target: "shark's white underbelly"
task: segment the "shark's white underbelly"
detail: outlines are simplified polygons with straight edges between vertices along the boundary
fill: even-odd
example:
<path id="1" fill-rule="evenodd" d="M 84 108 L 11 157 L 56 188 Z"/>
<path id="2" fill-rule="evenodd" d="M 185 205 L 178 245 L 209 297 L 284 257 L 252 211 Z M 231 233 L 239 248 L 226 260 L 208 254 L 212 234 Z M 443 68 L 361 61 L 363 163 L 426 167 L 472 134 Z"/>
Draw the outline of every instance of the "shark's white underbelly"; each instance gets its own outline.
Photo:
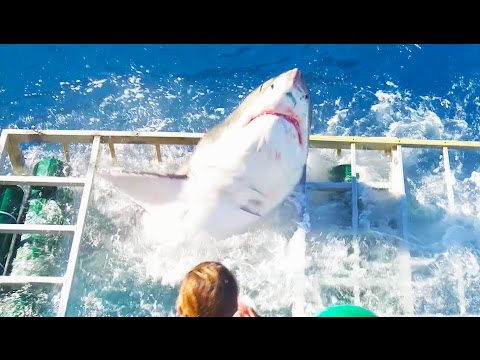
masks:
<path id="1" fill-rule="evenodd" d="M 276 117 L 263 119 L 238 131 L 233 131 L 213 146 L 209 146 L 205 151 L 196 154 L 196 158 L 192 160 L 190 177 L 181 197 L 186 202 L 186 210 L 183 216 L 184 223 L 194 231 L 205 231 L 214 236 L 220 236 L 243 231 L 277 206 L 293 189 L 301 177 L 306 158 L 306 151 L 299 145 L 297 133 L 291 124 Z"/>

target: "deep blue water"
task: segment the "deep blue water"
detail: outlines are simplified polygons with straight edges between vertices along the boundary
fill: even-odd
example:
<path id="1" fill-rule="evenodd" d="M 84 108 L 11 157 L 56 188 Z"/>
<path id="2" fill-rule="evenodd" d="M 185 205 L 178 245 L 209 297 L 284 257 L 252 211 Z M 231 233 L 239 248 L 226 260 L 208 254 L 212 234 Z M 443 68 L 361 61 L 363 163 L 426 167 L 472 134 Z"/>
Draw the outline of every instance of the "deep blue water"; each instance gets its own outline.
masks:
<path id="1" fill-rule="evenodd" d="M 314 130 L 322 131 L 326 120 L 337 110 L 345 107 L 353 98 L 357 99 L 349 114 L 350 120 L 367 116 L 372 102 L 372 93 L 389 87 L 385 85 L 388 80 L 398 86 L 399 91 L 412 94 L 410 103 L 417 106 L 421 101 L 418 96 L 436 96 L 461 105 L 465 120 L 475 129 L 478 112 L 478 64 L 480 57 L 480 45 L 333 45 L 296 44 L 290 45 L 120 45 L 51 45 L 0 45 L 0 121 L 2 127 L 17 126 L 22 128 L 34 125 L 46 128 L 97 128 L 117 130 L 136 128 L 123 115 L 99 110 L 99 105 L 106 96 L 117 91 L 118 84 L 112 84 L 110 80 L 100 89 L 87 93 L 83 92 L 89 81 L 122 76 L 140 75 L 143 87 L 153 94 L 160 86 L 169 87 L 176 78 L 182 78 L 182 88 L 175 89 L 184 95 L 182 103 L 169 104 L 162 109 L 155 109 L 145 106 L 145 117 L 135 125 L 141 126 L 153 112 L 176 120 L 177 126 L 184 114 L 196 106 L 206 106 L 207 113 L 218 107 L 229 109 L 237 104 L 238 84 L 251 89 L 266 79 L 295 66 L 305 72 L 312 91 L 315 108 Z M 93 126 L 66 121 L 59 124 L 53 119 L 57 115 L 71 116 L 72 112 L 81 117 L 102 115 L 106 118 Z M 193 103 L 184 92 L 188 86 L 211 89 L 215 94 L 207 100 Z M 453 105 L 447 108 L 430 101 L 429 105 L 441 118 L 457 116 L 459 109 Z M 81 85 L 79 91 L 72 90 L 60 82 Z M 361 135 L 361 128 L 353 126 L 348 130 Z M 24 116 L 34 117 L 25 123 Z"/>

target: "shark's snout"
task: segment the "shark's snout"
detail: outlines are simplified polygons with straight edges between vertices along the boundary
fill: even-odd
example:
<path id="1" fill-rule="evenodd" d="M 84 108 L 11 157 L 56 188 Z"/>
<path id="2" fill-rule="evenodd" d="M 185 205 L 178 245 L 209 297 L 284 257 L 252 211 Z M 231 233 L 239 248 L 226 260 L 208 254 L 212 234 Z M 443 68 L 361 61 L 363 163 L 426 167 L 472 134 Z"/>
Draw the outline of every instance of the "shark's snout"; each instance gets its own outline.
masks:
<path id="1" fill-rule="evenodd" d="M 301 72 L 298 68 L 294 68 L 284 73 L 283 75 L 293 83 L 297 82 L 297 78 L 302 76 Z"/>
<path id="2" fill-rule="evenodd" d="M 305 93 L 308 93 L 308 88 L 307 88 L 305 79 L 303 73 L 297 68 L 295 68 L 289 71 L 291 72 L 290 76 L 292 77 L 293 85 L 299 89 L 301 91 Z"/>
<path id="3" fill-rule="evenodd" d="M 300 94 L 298 95 L 304 98 L 308 98 L 308 93 L 309 93 L 303 73 L 297 68 L 294 68 L 284 73 L 285 78 L 287 83 L 289 87 L 296 89 Z M 291 90 L 290 92 L 289 90 L 288 94 L 292 94 Z"/>

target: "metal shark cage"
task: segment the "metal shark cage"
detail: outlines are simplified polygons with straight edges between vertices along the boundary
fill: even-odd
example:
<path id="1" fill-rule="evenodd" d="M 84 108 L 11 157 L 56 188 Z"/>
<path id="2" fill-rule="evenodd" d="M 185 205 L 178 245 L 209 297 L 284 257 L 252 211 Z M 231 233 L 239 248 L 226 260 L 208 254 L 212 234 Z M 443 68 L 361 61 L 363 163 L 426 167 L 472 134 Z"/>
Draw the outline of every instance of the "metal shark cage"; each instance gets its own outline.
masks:
<path id="1" fill-rule="evenodd" d="M 61 286 L 60 299 L 56 313 L 60 318 L 66 315 L 69 298 L 94 180 L 96 168 L 101 146 L 107 146 L 112 160 L 116 159 L 115 144 L 148 144 L 155 147 L 157 160 L 161 161 L 161 145 L 196 145 L 203 135 L 198 133 L 108 131 L 52 130 L 48 131 L 4 129 L 0 137 L 0 165 L 2 169 L 7 155 L 11 164 L 13 174 L 0 177 L 0 185 L 83 187 L 76 224 L 70 225 L 0 224 L 0 233 L 13 234 L 38 233 L 36 234 L 60 233 L 73 235 L 66 269 L 63 276 L 0 276 L 0 287 L 17 287 L 29 284 Z M 352 215 L 351 228 L 354 239 L 358 234 L 359 221 L 358 198 L 358 190 L 361 183 L 357 177 L 357 168 L 356 151 L 361 150 L 376 150 L 384 151 L 391 156 L 392 165 L 397 168 L 397 176 L 389 183 L 377 184 L 378 188 L 388 189 L 395 187 L 400 200 L 402 237 L 406 238 L 408 234 L 407 204 L 403 171 L 402 148 L 425 148 L 442 149 L 448 202 L 450 210 L 454 208 L 453 183 L 449 160 L 449 149 L 480 150 L 480 142 L 431 140 L 421 140 L 390 138 L 344 137 L 311 135 L 309 140 L 310 148 L 334 149 L 339 154 L 344 150 L 350 150 L 351 174 L 351 182 L 307 182 L 305 187 L 306 191 L 351 191 L 351 199 Z M 92 144 L 87 171 L 85 177 L 27 176 L 21 146 L 30 143 L 53 143 L 62 145 L 65 161 L 70 161 L 70 144 Z M 400 271 L 402 279 L 409 279 L 403 283 L 403 306 L 405 314 L 414 314 L 414 297 L 411 281 L 412 273 L 410 251 L 406 242 L 402 242 L 400 250 Z M 373 285 L 354 274 L 352 281 L 345 279 L 323 279 L 322 284 L 334 286 L 342 285 L 353 287 L 354 302 L 360 304 L 360 288 Z M 458 301 L 461 316 L 466 313 L 463 274 L 457 278 Z M 358 244 L 354 245 L 354 252 L 359 253 Z M 359 268 L 359 255 L 354 270 Z"/>

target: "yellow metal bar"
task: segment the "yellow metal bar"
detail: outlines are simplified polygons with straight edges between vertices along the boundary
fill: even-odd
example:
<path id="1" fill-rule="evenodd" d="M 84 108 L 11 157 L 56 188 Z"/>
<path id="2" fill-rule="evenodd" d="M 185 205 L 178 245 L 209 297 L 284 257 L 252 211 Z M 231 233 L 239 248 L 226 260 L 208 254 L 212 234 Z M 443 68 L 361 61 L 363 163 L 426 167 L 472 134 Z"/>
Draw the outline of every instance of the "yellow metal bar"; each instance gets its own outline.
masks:
<path id="1" fill-rule="evenodd" d="M 161 151 L 160 144 L 155 144 L 156 152 L 156 154 L 158 162 L 161 162 L 162 158 L 161 155 Z"/>
<path id="2" fill-rule="evenodd" d="M 25 173 L 24 164 L 24 159 L 18 142 L 10 136 L 7 136 L 6 147 L 12 167 L 15 173 L 15 174 L 22 175 Z"/>
<path id="3" fill-rule="evenodd" d="M 62 144 L 62 145 L 65 158 L 66 161 L 69 162 L 70 162 L 70 157 L 69 144 L 65 143 Z"/>
<path id="4" fill-rule="evenodd" d="M 42 176 L 0 176 L 0 185 L 22 185 L 45 186 L 83 186 L 85 181 L 83 178 L 73 177 L 64 177 Z"/>
<path id="5" fill-rule="evenodd" d="M 379 137 L 356 137 L 332 136 L 310 135 L 310 146 L 316 148 L 350 149 L 350 144 L 355 143 L 357 150 L 379 150 L 390 151 L 394 146 L 401 145 L 404 147 L 425 148 L 441 148 L 445 147 L 459 149 L 480 149 L 480 142 L 474 141 L 439 140 L 410 139 Z"/>
<path id="6" fill-rule="evenodd" d="M 65 281 L 61 291 L 60 301 L 57 313 L 58 316 L 62 317 L 66 315 L 67 307 L 74 275 L 75 269 L 81 241 L 86 219 L 88 208 L 88 204 L 92 193 L 93 183 L 100 147 L 100 137 L 96 136 L 93 141 L 90 158 L 88 169 L 85 178 L 85 185 L 83 191 L 79 209 L 78 211 L 76 229 L 72 241 L 69 258 L 65 275 Z"/>
<path id="7" fill-rule="evenodd" d="M 92 143 L 96 135 L 101 137 L 101 143 L 110 143 L 115 144 L 119 143 L 126 144 L 163 144 L 186 145 L 196 145 L 203 135 L 203 133 L 165 132 L 146 132 L 124 131 L 92 131 L 70 130 L 55 130 L 37 131 L 27 130 L 5 129 L 11 139 L 17 143 L 29 142 L 60 143 Z"/>
<path id="8" fill-rule="evenodd" d="M 114 145 L 113 143 L 109 142 L 108 145 L 110 152 L 111 158 L 114 160 L 116 160 L 116 157 Z"/>
<path id="9" fill-rule="evenodd" d="M 31 142 L 70 143 L 92 143 L 95 136 L 101 136 L 101 143 L 110 143 L 115 144 L 119 143 L 130 144 L 161 144 L 194 145 L 203 137 L 204 133 L 168 132 L 147 132 L 125 131 L 93 131 L 71 130 L 50 130 L 40 131 L 13 129 L 4 129 L 2 133 L 7 133 L 14 143 Z M 480 141 L 435 140 L 415 139 L 380 137 L 362 137 L 310 135 L 310 147 L 317 148 L 350 149 L 350 144 L 355 143 L 357 150 L 378 150 L 391 151 L 395 146 L 400 145 L 404 147 L 429 148 L 441 148 L 446 147 L 454 149 L 480 149 Z"/>

